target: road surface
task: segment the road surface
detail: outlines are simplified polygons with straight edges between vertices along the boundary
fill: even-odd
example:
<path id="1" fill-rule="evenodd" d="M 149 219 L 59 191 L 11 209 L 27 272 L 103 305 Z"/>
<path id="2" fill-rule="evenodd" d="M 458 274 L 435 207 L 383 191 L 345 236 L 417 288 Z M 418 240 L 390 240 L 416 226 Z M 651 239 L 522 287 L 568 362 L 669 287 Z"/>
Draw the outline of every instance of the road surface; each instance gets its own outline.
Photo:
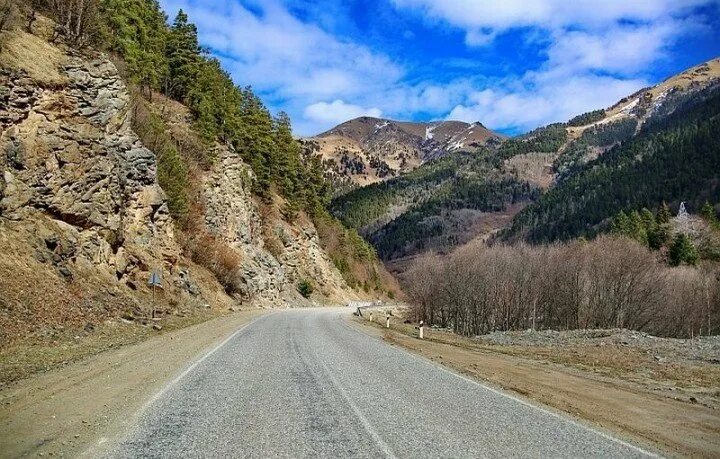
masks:
<path id="1" fill-rule="evenodd" d="M 649 453 L 560 416 L 464 378 L 437 365 L 367 335 L 347 323 L 349 312 L 336 309 L 273 312 L 252 322 L 192 366 L 150 401 L 126 436 L 110 446 L 109 457 L 522 457 L 646 457 Z"/>

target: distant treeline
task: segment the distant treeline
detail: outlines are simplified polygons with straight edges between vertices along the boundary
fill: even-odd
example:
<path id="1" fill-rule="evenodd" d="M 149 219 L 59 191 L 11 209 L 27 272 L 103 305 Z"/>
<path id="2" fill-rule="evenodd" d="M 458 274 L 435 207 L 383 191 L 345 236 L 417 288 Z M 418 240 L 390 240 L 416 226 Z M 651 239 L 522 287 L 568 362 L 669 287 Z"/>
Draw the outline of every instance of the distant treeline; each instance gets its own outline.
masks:
<path id="1" fill-rule="evenodd" d="M 625 328 L 644 331 L 661 336 L 688 337 L 692 335 L 720 333 L 720 273 L 716 267 L 697 268 L 684 266 L 673 268 L 659 261 L 653 253 L 635 241 L 627 238 L 602 236 L 590 242 L 578 241 L 547 246 L 497 245 L 489 248 L 479 244 L 466 247 L 444 258 L 426 257 L 417 263 L 406 277 L 407 292 L 413 301 L 416 318 L 444 327 L 449 327 L 459 334 L 473 336 L 500 330 L 604 328 Z"/>

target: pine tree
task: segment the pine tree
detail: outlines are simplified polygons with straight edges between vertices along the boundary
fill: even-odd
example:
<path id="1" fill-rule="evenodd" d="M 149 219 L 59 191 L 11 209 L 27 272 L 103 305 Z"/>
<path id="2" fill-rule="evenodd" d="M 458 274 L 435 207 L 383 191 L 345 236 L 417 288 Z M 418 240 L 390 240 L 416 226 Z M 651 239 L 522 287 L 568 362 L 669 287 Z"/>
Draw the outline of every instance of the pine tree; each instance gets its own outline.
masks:
<path id="1" fill-rule="evenodd" d="M 701 216 L 713 227 L 718 227 L 718 219 L 714 207 L 706 200 L 700 211 Z"/>
<path id="2" fill-rule="evenodd" d="M 663 201 L 657 213 L 656 218 L 658 225 L 669 224 L 671 219 L 671 215 L 670 210 L 667 204 Z"/>
<path id="3" fill-rule="evenodd" d="M 264 199 L 268 200 L 270 196 L 269 192 L 272 184 L 272 170 L 276 166 L 275 161 L 276 157 L 275 153 L 276 147 L 273 137 L 273 124 L 271 116 L 258 97 L 254 94 L 250 88 L 245 88 L 242 92 L 242 102 L 241 113 L 238 127 L 233 136 L 233 144 L 245 161 L 249 162 L 255 174 L 256 179 L 254 183 L 255 192 Z"/>
<path id="4" fill-rule="evenodd" d="M 619 235 L 630 236 L 630 223 L 627 214 L 621 210 L 613 219 L 611 231 L 615 234 Z"/>
<path id="5" fill-rule="evenodd" d="M 104 17 L 111 49 L 121 55 L 127 64 L 127 70 L 132 82 L 138 84 L 143 92 L 150 96 L 152 90 L 160 89 L 160 84 L 167 76 L 168 65 L 165 52 L 168 30 L 165 16 L 156 0 L 104 0 L 101 4 L 103 19 Z"/>
<path id="6" fill-rule="evenodd" d="M 696 265 L 699 258 L 698 251 L 688 236 L 683 233 L 679 233 L 675 238 L 669 250 L 669 261 L 672 266 L 678 266 L 683 263 L 690 265 Z"/>
<path id="7" fill-rule="evenodd" d="M 648 235 L 644 225 L 643 220 L 638 211 L 633 211 L 629 217 L 629 226 L 630 236 L 634 239 L 640 242 L 645 245 L 648 243 Z"/>
<path id="8" fill-rule="evenodd" d="M 643 208 L 640 213 L 644 228 L 647 234 L 649 234 L 655 230 L 656 224 L 656 218 L 650 210 L 646 208 Z"/>
<path id="9" fill-rule="evenodd" d="M 196 25 L 188 22 L 188 15 L 181 9 L 178 13 L 171 28 L 167 41 L 166 54 L 169 68 L 168 77 L 166 81 L 166 94 L 180 101 L 184 101 L 192 83 L 196 78 L 200 69 L 201 61 L 201 48 L 198 41 Z"/>
<path id="10" fill-rule="evenodd" d="M 296 140 L 292 137 L 292 130 L 289 117 L 285 112 L 280 112 L 274 120 L 274 141 L 277 149 L 276 153 L 277 157 L 276 162 L 277 166 L 274 172 L 273 181 L 277 184 L 279 189 L 287 201 L 287 207 L 285 211 L 286 216 L 292 219 L 299 209 L 301 197 L 300 194 L 301 184 L 299 178 L 299 174 L 301 166 L 300 161 L 300 146 Z"/>

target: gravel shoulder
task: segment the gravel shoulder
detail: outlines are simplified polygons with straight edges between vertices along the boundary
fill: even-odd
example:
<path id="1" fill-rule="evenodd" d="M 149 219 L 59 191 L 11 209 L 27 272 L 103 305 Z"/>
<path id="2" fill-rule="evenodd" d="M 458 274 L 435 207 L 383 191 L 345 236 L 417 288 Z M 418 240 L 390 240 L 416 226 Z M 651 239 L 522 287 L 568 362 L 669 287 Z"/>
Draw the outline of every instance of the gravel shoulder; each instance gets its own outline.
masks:
<path id="1" fill-rule="evenodd" d="M 65 366 L 14 383 L 0 390 L 0 457 L 55 456 L 79 456 L 93 445 L 124 431 L 144 404 L 170 380 L 205 352 L 222 342 L 240 328 L 267 311 L 259 309 L 251 309 L 226 315 L 195 325 L 159 335 L 136 344 L 116 348 Z"/>
<path id="2" fill-rule="evenodd" d="M 642 365 L 642 361 L 633 350 L 608 344 L 591 350 L 569 344 L 556 350 L 548 350 L 548 346 L 494 344 L 498 337 L 488 340 L 466 339 L 445 331 L 426 329 L 426 340 L 419 340 L 414 327 L 393 316 L 390 329 L 385 328 L 384 313 L 375 312 L 376 321 L 372 323 L 365 319 L 352 318 L 351 326 L 483 382 L 514 392 L 522 398 L 537 402 L 608 430 L 619 436 L 657 450 L 668 456 L 716 457 L 720 455 L 720 412 L 713 401 L 720 381 L 715 375 L 716 367 L 685 374 L 685 388 L 672 378 L 682 379 L 683 367 L 673 364 L 664 374 L 650 374 L 642 367 L 631 369 L 632 365 Z M 586 359 L 591 352 L 595 352 L 596 369 L 591 368 Z M 701 394 L 707 402 L 699 402 L 692 394 Z M 382 316 L 382 325 L 376 320 Z M 657 360 L 650 354 L 650 361 Z"/>

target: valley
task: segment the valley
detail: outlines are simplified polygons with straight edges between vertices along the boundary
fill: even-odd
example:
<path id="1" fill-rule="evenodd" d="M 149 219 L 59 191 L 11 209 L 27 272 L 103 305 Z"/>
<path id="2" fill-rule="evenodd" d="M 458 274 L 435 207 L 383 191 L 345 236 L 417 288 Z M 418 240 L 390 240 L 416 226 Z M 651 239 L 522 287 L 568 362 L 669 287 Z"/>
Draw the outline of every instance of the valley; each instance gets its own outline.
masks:
<path id="1" fill-rule="evenodd" d="M 720 58 L 717 2 L 571 5 L 543 1 L 529 5 L 380 0 L 373 8 L 361 2 L 98 0 L 0 0 L 0 458 L 41 457 L 716 457 L 720 452 Z"/>
<path id="2" fill-rule="evenodd" d="M 334 198 L 329 208 L 346 224 L 355 228 L 373 243 L 381 257 L 388 262 L 432 252 L 446 253 L 475 239 L 529 240 L 535 242 L 548 242 L 598 234 L 608 229 L 611 217 L 622 209 L 656 208 L 664 201 L 676 209 L 682 200 L 688 202 L 697 213 L 704 201 L 719 202 L 717 155 L 707 153 L 717 147 L 704 147 L 695 159 L 689 151 L 678 151 L 672 147 L 644 156 L 635 152 L 648 151 L 650 143 L 683 142 L 676 137 L 684 135 L 695 140 L 697 136 L 714 131 L 720 76 L 720 60 L 715 59 L 690 69 L 658 85 L 627 97 L 607 109 L 576 117 L 568 122 L 551 125 L 503 142 L 493 149 L 481 147 L 471 153 L 453 152 L 402 176 L 347 192 Z M 696 120 L 705 120 L 703 125 L 695 126 Z M 499 220 L 505 224 L 487 224 Z M 663 184 L 672 182 L 670 189 Z"/>

